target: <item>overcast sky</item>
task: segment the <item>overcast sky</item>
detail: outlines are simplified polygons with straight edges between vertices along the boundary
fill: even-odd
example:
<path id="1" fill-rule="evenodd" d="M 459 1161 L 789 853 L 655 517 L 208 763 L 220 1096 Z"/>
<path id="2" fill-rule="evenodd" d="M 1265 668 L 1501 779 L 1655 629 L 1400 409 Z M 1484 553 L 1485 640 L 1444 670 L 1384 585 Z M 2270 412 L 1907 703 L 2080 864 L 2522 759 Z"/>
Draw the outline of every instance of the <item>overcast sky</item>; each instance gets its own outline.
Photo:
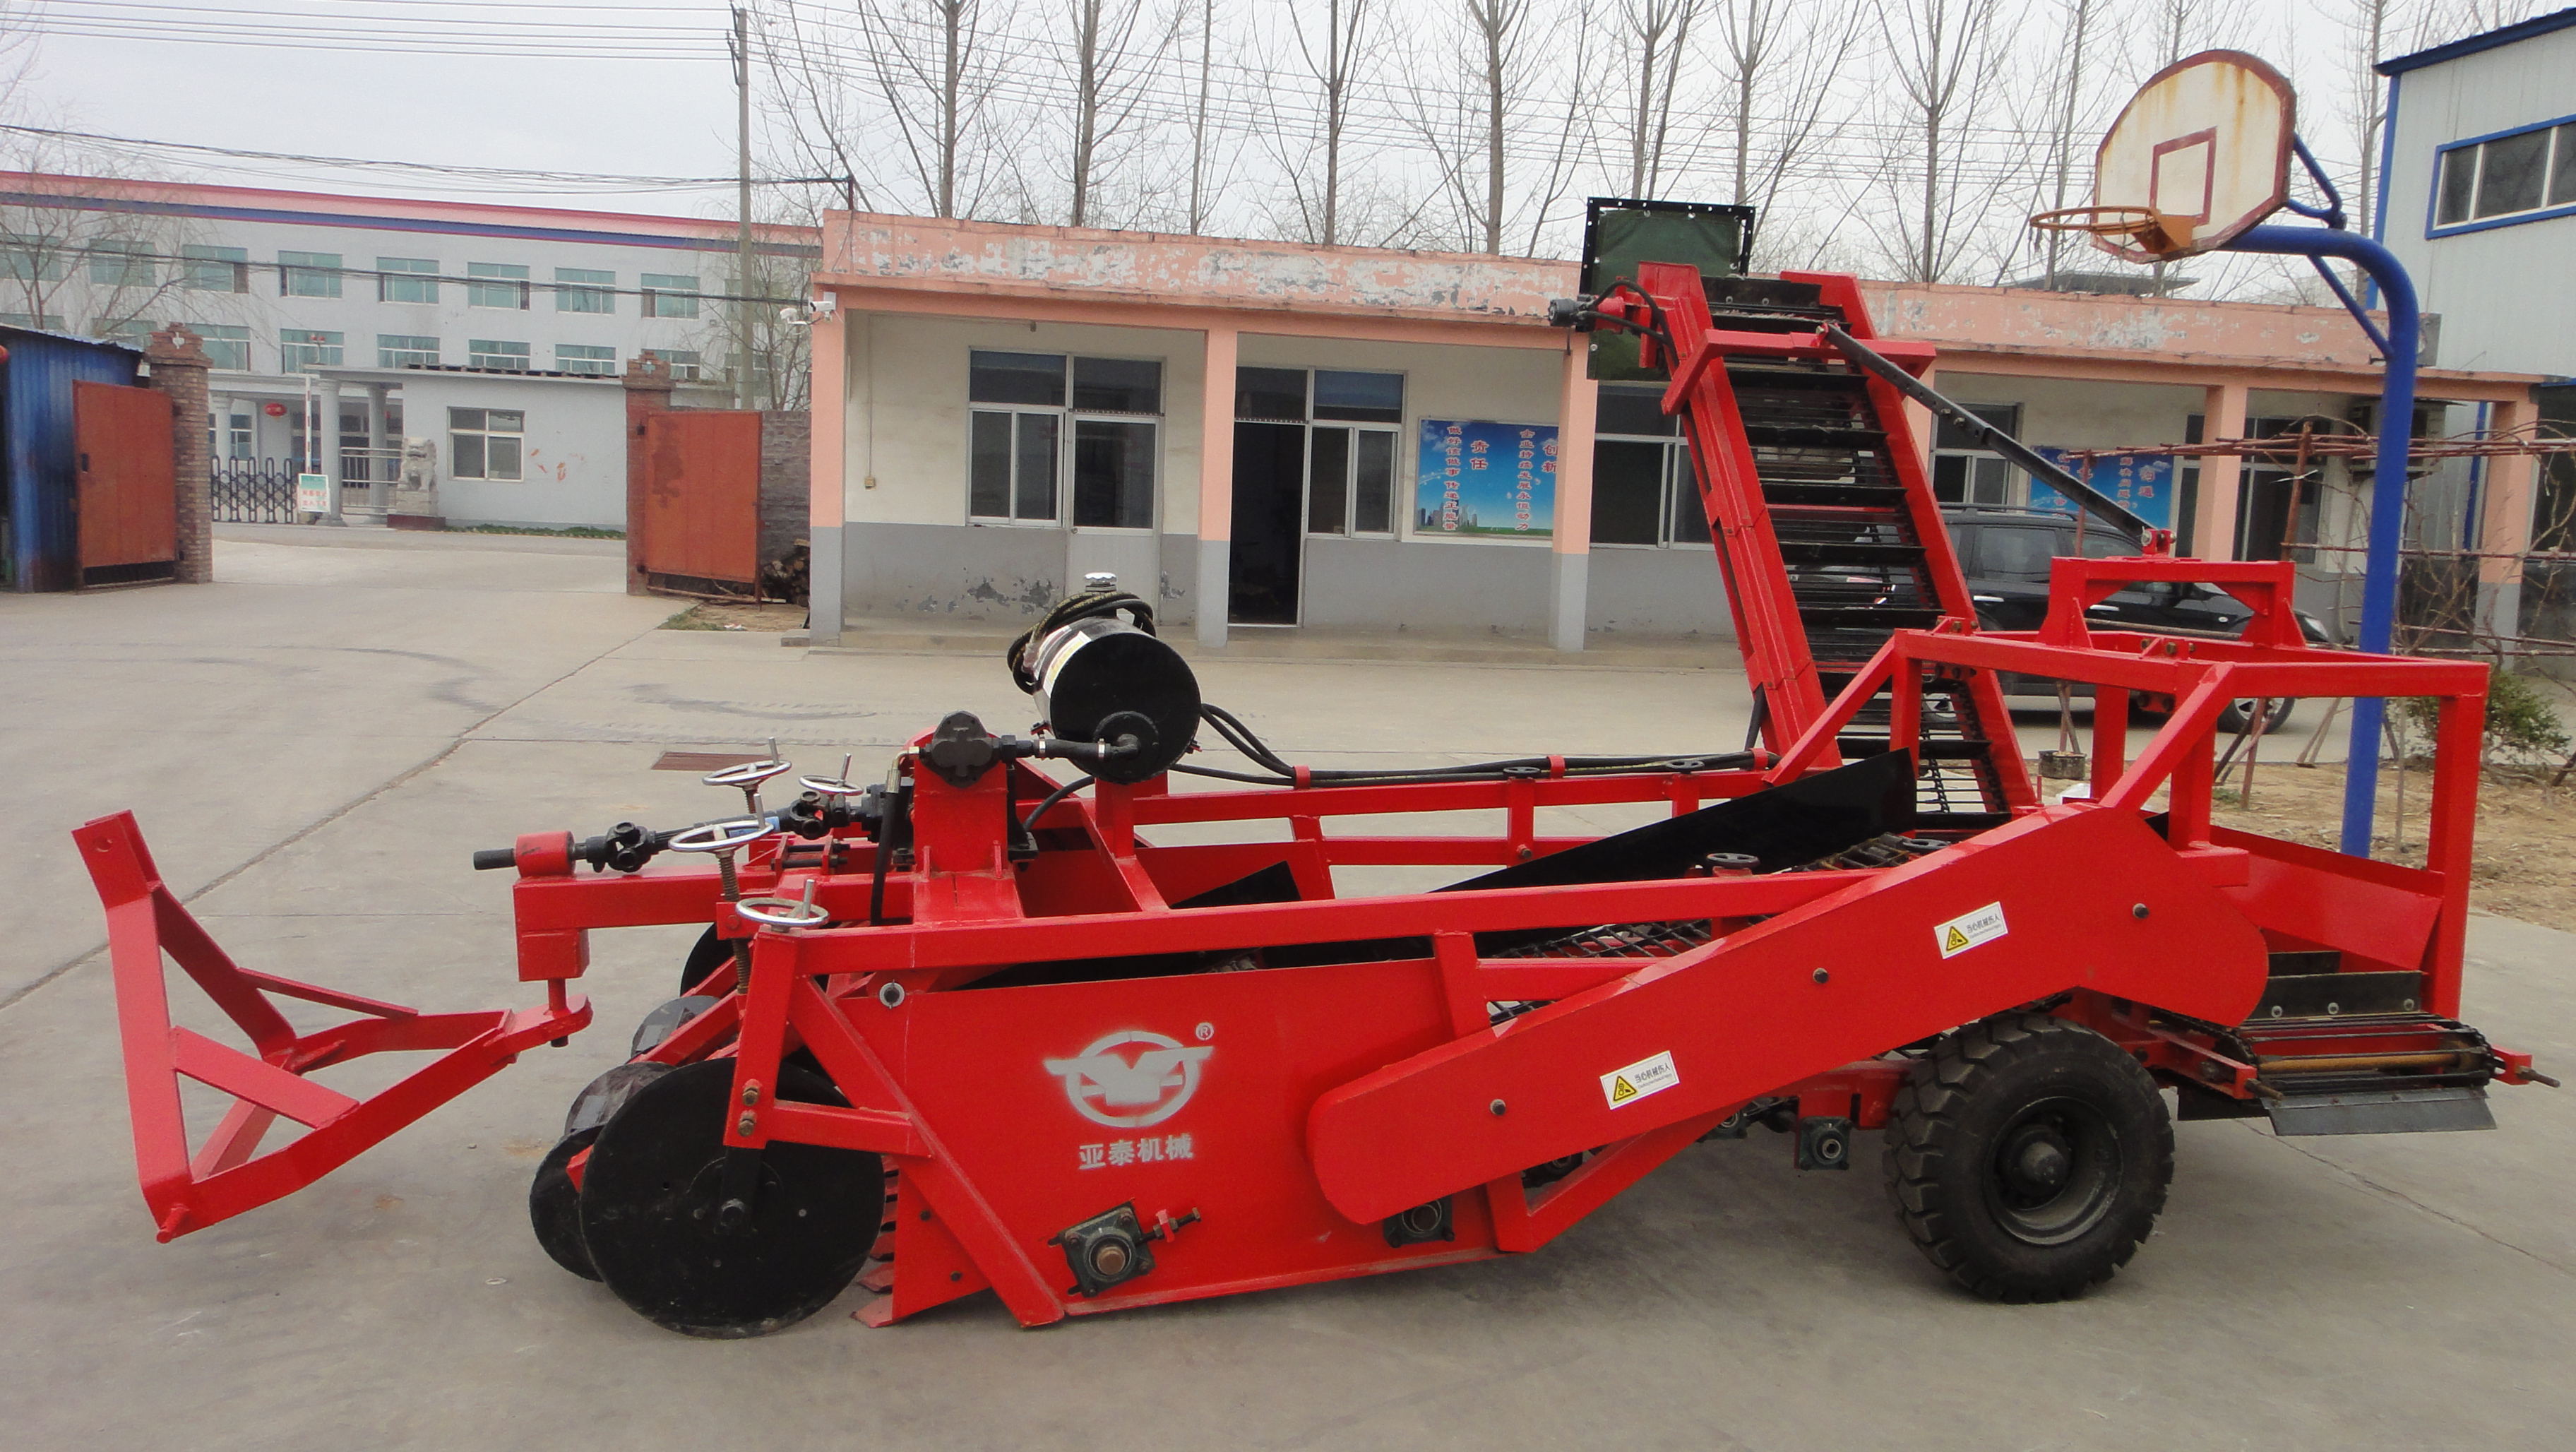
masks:
<path id="1" fill-rule="evenodd" d="M 55 34 L 40 34 L 15 119 L 151 140 L 182 140 L 258 150 L 506 167 L 685 176 L 730 175 L 734 169 L 734 87 L 724 44 L 728 7 L 661 0 L 664 8 L 620 7 L 626 12 L 704 31 L 700 58 L 688 61 L 381 54 Z M 171 155 L 164 162 L 168 174 L 210 181 L 329 190 L 313 169 Z M 732 191 L 722 187 L 702 194 L 590 195 L 558 199 L 585 208 L 731 216 Z M 147 24 L 186 9 L 220 22 L 234 7 L 205 0 L 173 0 L 138 15 Z M 408 175 L 400 180 L 346 188 L 390 195 L 421 194 L 431 187 Z M 332 5 L 308 0 L 259 0 L 262 10 L 328 11 Z M 110 13 L 110 5 L 48 5 L 56 16 Z M 523 194 L 488 200 L 548 200 Z"/>
<path id="2" fill-rule="evenodd" d="M 198 0 L 3 0 L 35 21 L 27 72 L 11 101 L 12 119 L 124 136 L 266 150 L 469 165 L 688 176 L 725 176 L 733 170 L 733 84 L 724 46 L 728 7 L 682 0 L 619 6 L 604 0 L 257 0 L 240 8 Z M 2339 168 L 2351 160 L 2347 15 L 2363 0 L 2140 0 L 2115 12 L 2134 18 L 2179 2 L 2210 15 L 2214 38 L 2274 59 L 2302 88 L 2303 132 Z M 298 165 L 155 153 L 149 167 L 158 174 L 199 180 L 396 195 L 473 196 L 472 190 L 409 174 L 336 173 Z M 208 43 L 270 27 L 301 28 L 321 42 L 350 25 L 416 25 L 430 47 L 489 46 L 491 54 L 396 54 Z M 730 217 L 730 186 L 691 190 L 547 195 L 524 187 L 487 190 L 483 198 L 622 210 Z M 2432 14 L 2447 35 L 2472 29 L 2500 7 L 2515 14 L 2548 7 L 2528 0 L 2399 0 L 2402 7 Z M 2035 39 L 2057 0 L 2005 0 L 2030 15 Z M 551 39 L 526 40 L 526 26 L 563 26 Z M 531 58 L 529 44 L 554 44 L 566 53 Z M 584 55 L 614 46 L 629 53 L 610 59 Z M 1399 0 L 1408 18 L 1430 0 Z M 2108 76 L 2121 93 L 2139 77 Z M 1240 10 L 1254 0 L 1224 0 L 1220 10 Z"/>

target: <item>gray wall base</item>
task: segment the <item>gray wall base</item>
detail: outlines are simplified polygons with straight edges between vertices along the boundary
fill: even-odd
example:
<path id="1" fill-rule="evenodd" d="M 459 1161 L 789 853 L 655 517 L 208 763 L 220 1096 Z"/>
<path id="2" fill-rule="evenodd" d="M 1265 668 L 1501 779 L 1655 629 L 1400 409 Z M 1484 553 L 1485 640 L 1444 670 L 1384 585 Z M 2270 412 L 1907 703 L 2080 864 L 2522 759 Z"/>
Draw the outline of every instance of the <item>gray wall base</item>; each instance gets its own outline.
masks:
<path id="1" fill-rule="evenodd" d="M 1230 541 L 1215 539 L 1202 539 L 1198 541 L 1197 562 L 1196 638 L 1202 647 L 1224 648 L 1228 637 L 1227 622 L 1230 600 Z"/>
<path id="2" fill-rule="evenodd" d="M 844 540 L 848 525 L 809 530 L 809 639 L 815 645 L 838 645 L 842 639 L 847 582 L 844 573 Z"/>
<path id="3" fill-rule="evenodd" d="M 1579 653 L 1584 648 L 1587 631 L 1589 554 L 1553 553 L 1553 604 L 1551 639 L 1556 650 Z"/>

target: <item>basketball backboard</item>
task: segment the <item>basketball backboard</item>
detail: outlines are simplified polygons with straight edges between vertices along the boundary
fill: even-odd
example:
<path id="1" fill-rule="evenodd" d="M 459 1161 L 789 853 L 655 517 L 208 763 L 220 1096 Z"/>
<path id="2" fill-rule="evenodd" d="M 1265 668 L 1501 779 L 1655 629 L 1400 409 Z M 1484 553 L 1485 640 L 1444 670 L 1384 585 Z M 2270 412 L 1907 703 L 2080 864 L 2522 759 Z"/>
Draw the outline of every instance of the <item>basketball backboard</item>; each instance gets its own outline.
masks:
<path id="1" fill-rule="evenodd" d="M 2281 207 L 2287 197 L 2295 122 L 2295 96 L 2288 82 L 2266 62 L 2242 52 L 2212 49 L 2167 66 L 2142 85 L 2107 131 L 2097 153 L 2093 206 L 2034 217 L 2034 226 L 2089 232 L 2100 247 L 2129 261 L 2149 263 L 2194 255 L 2219 247 Z"/>

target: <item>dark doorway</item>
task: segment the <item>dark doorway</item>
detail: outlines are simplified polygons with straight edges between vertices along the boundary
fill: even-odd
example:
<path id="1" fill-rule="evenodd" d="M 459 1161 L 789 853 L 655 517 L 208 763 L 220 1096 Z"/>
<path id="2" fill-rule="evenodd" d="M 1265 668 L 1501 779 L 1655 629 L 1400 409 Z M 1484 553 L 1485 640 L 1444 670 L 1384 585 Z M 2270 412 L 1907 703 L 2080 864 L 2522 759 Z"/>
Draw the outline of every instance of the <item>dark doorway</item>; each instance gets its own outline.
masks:
<path id="1" fill-rule="evenodd" d="M 1298 623 L 1306 427 L 1300 424 L 1238 422 L 1235 426 L 1232 535 L 1229 554 L 1229 621 L 1242 624 L 1291 625 Z"/>

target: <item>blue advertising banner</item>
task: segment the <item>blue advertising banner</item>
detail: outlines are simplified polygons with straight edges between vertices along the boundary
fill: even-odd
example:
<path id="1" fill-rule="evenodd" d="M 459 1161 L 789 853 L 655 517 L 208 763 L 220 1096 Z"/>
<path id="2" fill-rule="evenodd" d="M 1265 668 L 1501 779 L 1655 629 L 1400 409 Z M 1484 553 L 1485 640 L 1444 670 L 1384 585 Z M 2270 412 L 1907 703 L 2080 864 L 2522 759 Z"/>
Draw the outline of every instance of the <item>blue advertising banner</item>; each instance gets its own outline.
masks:
<path id="1" fill-rule="evenodd" d="M 1553 425 L 1422 419 L 1421 424 L 1414 531 L 1419 535 L 1493 536 L 1544 539 L 1552 537 L 1559 430 Z"/>
<path id="2" fill-rule="evenodd" d="M 2160 529 L 2173 529 L 2175 460 L 2168 456 L 2112 455 L 2093 459 L 2089 464 L 2062 450 L 2036 447 L 2032 451 L 2057 464 Z M 2074 501 L 2035 479 L 2030 484 L 2030 509 L 2071 514 L 2079 512 Z"/>

